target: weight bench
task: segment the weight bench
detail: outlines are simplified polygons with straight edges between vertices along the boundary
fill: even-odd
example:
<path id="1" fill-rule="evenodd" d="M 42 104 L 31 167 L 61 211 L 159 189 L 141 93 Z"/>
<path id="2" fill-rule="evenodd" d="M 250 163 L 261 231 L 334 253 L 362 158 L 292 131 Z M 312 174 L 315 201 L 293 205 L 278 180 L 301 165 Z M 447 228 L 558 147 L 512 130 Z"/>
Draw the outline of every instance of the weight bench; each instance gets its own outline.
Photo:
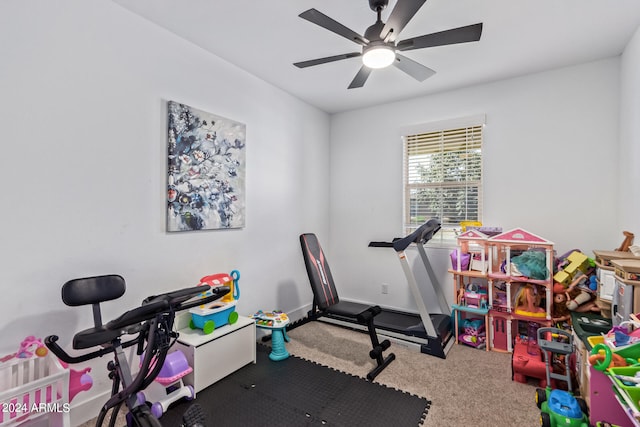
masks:
<path id="1" fill-rule="evenodd" d="M 372 346 L 369 356 L 376 361 L 377 366 L 367 374 L 367 379 L 371 381 L 396 358 L 392 352 L 385 358 L 382 353 L 391 346 L 389 340 L 379 341 L 374 325 L 374 317 L 382 311 L 378 305 L 369 305 L 346 301 L 340 301 L 329 267 L 321 247 L 315 234 L 308 233 L 300 235 L 300 241 L 306 268 L 313 293 L 313 306 L 304 322 L 318 319 L 326 314 L 330 314 L 353 320 L 367 327 Z"/>

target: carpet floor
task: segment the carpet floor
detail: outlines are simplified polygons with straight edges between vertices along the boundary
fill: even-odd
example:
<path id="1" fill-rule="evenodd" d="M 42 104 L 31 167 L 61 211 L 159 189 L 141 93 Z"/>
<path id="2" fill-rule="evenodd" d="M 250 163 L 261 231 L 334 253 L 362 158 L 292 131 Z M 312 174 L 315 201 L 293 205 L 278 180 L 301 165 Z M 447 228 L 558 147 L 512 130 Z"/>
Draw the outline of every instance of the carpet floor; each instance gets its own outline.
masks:
<path id="1" fill-rule="evenodd" d="M 411 419 L 405 423 L 398 420 L 388 424 L 369 424 L 373 427 L 380 426 L 408 427 L 475 426 L 510 427 L 539 425 L 539 412 L 535 403 L 535 387 L 531 384 L 521 384 L 511 380 L 511 354 L 485 351 L 455 344 L 445 359 L 422 354 L 394 343 L 390 349 L 397 357 L 373 382 L 395 390 L 401 390 L 407 395 L 420 397 L 431 403 L 423 420 Z M 289 353 L 303 359 L 364 379 L 375 363 L 368 356 L 370 348 L 369 338 L 366 334 L 316 321 L 290 331 L 291 342 L 286 344 Z M 224 423 L 230 413 L 225 404 L 233 399 L 229 396 L 220 395 L 216 397 L 222 405 L 207 426 L 228 425 Z M 252 425 L 275 425 L 268 412 L 274 408 L 265 408 L 260 423 Z M 301 404 L 298 408 L 316 419 L 328 421 L 321 412 L 308 413 Z M 169 422 L 166 413 L 160 420 L 168 427 L 180 426 Z M 95 426 L 95 420 L 84 423 L 81 427 Z M 171 407 L 180 415 L 184 410 L 177 407 Z M 117 426 L 125 426 L 124 420 L 122 416 Z M 201 403 L 202 390 L 195 401 Z M 353 396 L 354 401 L 360 401 L 357 396 Z M 342 399 L 347 403 L 350 397 Z M 380 412 L 374 407 L 374 414 Z M 350 411 L 356 406 L 349 405 Z"/>

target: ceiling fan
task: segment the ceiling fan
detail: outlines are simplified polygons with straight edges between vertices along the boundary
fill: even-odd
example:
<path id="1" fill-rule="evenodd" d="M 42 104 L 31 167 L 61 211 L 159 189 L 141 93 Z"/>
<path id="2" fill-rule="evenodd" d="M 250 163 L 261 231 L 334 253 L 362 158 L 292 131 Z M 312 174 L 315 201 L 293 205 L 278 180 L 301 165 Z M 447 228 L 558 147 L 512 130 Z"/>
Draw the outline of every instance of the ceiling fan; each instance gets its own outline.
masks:
<path id="1" fill-rule="evenodd" d="M 397 68 L 419 81 L 423 81 L 433 75 L 435 71 L 398 53 L 417 49 L 470 42 L 480 40 L 483 24 L 480 23 L 402 40 L 396 42 L 400 33 L 427 0 L 398 0 L 386 23 L 381 21 L 381 13 L 388 4 L 388 0 L 369 0 L 370 8 L 377 13 L 377 21 L 366 30 L 363 37 L 357 33 L 313 8 L 301 13 L 300 17 L 350 40 L 362 46 L 362 51 L 349 53 L 294 63 L 296 67 L 303 68 L 355 57 L 362 57 L 363 64 L 348 88 L 350 89 L 362 87 L 365 83 L 373 69 L 386 67 L 393 64 Z"/>

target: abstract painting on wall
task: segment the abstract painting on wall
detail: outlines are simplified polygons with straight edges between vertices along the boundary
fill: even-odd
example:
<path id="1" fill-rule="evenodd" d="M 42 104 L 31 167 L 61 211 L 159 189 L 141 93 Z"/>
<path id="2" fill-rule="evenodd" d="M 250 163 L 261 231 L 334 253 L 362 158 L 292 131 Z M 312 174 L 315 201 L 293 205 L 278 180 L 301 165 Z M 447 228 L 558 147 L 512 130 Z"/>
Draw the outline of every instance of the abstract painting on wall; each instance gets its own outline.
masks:
<path id="1" fill-rule="evenodd" d="M 240 228 L 245 226 L 245 150 L 246 128 L 244 124 L 175 102 L 168 101 L 168 182 L 167 231 L 178 231 Z"/>

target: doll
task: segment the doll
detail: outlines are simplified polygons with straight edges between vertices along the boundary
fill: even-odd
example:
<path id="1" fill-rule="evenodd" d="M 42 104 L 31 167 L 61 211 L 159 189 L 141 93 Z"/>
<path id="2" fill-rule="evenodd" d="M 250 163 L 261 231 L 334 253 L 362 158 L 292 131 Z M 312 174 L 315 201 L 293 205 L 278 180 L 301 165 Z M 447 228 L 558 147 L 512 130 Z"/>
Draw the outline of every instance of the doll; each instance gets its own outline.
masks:
<path id="1" fill-rule="evenodd" d="M 559 283 L 555 283 L 553 289 L 553 298 L 552 315 L 552 319 L 553 323 L 557 323 L 566 322 L 570 321 L 570 311 L 567 305 L 567 297 L 565 287 Z"/>
<path id="2" fill-rule="evenodd" d="M 516 295 L 515 304 L 515 313 L 521 315 L 532 317 L 547 317 L 544 308 L 540 307 L 540 302 L 541 298 L 535 285 L 529 284 L 527 283 L 520 287 Z"/>
<path id="3" fill-rule="evenodd" d="M 570 311 L 583 312 L 600 312 L 600 309 L 592 299 L 592 293 L 577 286 L 587 276 L 581 275 L 572 282 L 569 287 L 565 288 L 561 283 L 555 283 L 553 289 L 554 298 L 553 302 L 552 319 L 555 322 L 570 321 Z"/>
<path id="4" fill-rule="evenodd" d="M 588 312 L 595 312 L 599 313 L 600 309 L 593 300 L 593 296 L 592 293 L 577 285 L 581 283 L 586 277 L 586 275 L 581 275 L 572 281 L 566 291 L 568 300 L 567 302 L 567 306 L 569 310 L 583 313 Z"/>

